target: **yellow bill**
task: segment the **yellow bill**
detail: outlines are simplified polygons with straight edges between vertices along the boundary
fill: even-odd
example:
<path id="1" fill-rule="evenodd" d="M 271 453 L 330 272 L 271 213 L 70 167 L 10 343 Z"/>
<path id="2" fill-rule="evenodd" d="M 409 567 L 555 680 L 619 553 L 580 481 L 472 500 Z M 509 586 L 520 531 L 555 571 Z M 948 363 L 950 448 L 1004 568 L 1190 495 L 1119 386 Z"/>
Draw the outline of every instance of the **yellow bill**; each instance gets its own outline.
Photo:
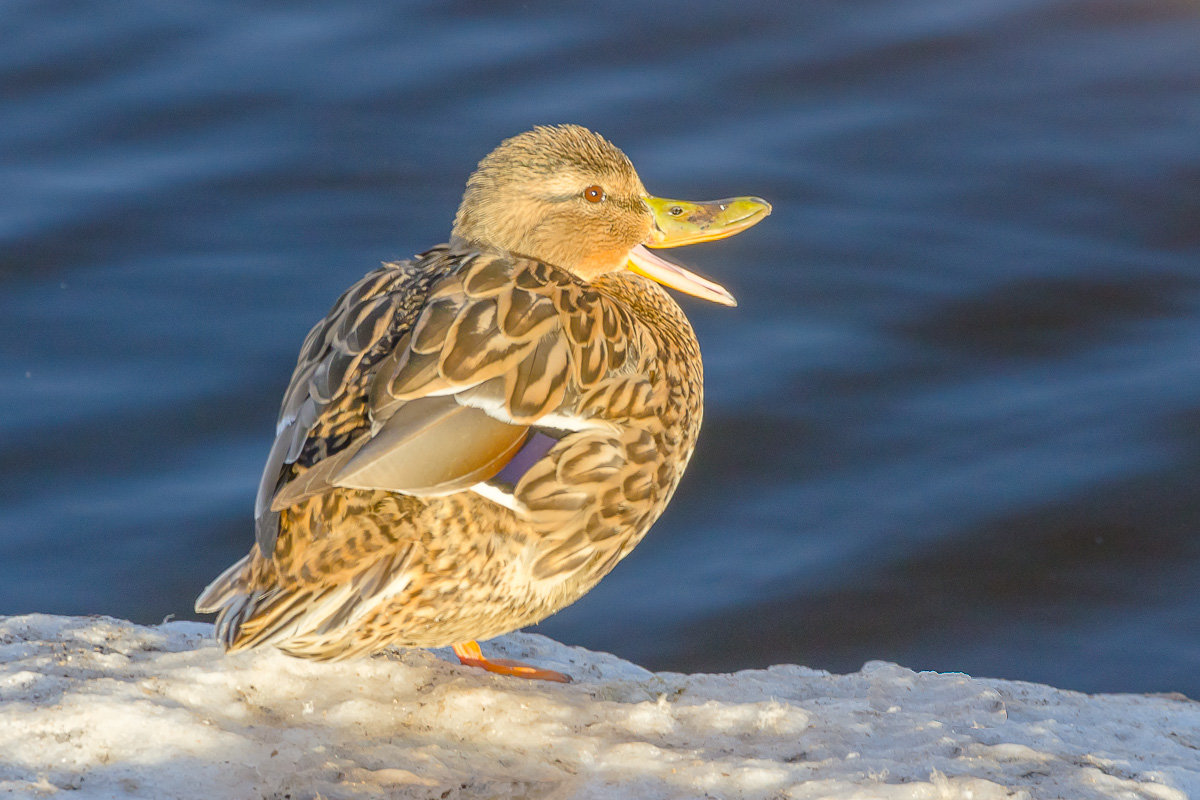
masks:
<path id="1" fill-rule="evenodd" d="M 771 213 L 771 205 L 758 197 L 742 197 L 706 202 L 697 202 L 648 197 L 646 201 L 654 215 L 655 229 L 645 244 L 633 248 L 629 255 L 630 270 L 667 286 L 703 299 L 735 307 L 737 301 L 723 287 L 650 252 L 647 248 L 667 248 L 726 238 L 749 228 Z"/>

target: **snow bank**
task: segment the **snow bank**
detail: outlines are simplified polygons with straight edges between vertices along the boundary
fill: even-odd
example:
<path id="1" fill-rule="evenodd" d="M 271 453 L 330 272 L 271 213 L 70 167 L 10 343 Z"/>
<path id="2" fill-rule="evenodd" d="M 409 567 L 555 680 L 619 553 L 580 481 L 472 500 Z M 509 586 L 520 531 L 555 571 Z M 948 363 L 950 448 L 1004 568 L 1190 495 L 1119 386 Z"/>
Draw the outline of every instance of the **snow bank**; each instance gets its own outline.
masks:
<path id="1" fill-rule="evenodd" d="M 852 675 L 834 675 L 791 665 L 727 675 L 654 674 L 609 655 L 564 646 L 537 635 L 515 634 L 485 645 L 485 651 L 569 672 L 577 681 L 567 686 L 499 677 L 448 662 L 444 654 L 410 651 L 340 664 L 314 664 L 270 651 L 226 657 L 210 642 L 210 625 L 180 622 L 147 628 L 107 618 L 35 616 L 0 618 L 0 793 L 18 797 L 266 799 L 335 798 L 970 798 L 1148 798 L 1168 800 L 1200 795 L 1200 704 L 1183 699 L 1126 695 L 1088 696 L 1037 685 L 913 671 L 877 662 Z"/>

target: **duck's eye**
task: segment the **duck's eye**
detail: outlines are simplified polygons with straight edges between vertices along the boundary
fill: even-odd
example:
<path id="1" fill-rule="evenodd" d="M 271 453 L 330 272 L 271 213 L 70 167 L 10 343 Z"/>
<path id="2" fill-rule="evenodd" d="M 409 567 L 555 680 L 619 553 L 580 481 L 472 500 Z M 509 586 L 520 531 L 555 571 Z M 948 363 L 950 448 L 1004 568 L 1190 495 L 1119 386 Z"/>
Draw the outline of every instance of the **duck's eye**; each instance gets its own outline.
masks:
<path id="1" fill-rule="evenodd" d="M 584 190 L 583 195 L 588 202 L 595 203 L 599 203 L 605 199 L 605 192 L 599 185 L 591 185 Z"/>

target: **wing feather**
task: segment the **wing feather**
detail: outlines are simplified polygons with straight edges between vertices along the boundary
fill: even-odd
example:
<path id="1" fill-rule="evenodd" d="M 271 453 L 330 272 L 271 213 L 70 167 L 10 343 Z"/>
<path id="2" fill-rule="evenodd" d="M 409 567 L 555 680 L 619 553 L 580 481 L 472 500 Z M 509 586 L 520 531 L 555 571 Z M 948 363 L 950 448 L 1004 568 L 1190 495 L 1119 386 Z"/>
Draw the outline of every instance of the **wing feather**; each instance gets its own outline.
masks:
<path id="1" fill-rule="evenodd" d="M 443 246 L 410 261 L 383 267 L 353 286 L 308 336 L 281 409 L 278 433 L 260 484 L 257 511 L 260 552 L 272 553 L 281 510 L 335 487 L 378 489 L 420 496 L 463 491 L 498 474 L 528 440 L 531 429 L 580 430 L 607 425 L 601 418 L 588 422 L 599 409 L 596 386 L 627 365 L 626 345 L 636 327 L 627 310 L 560 270 L 538 262 L 489 254 L 453 254 Z M 577 450 L 554 448 L 521 481 L 521 502 L 545 524 L 589 514 L 596 498 L 585 490 L 564 491 L 559 480 L 602 479 L 626 456 L 622 448 L 606 444 Z M 636 387 L 624 387 L 620 397 L 631 410 L 641 398 Z M 578 548 L 572 545 L 558 551 L 564 559 Z"/>
<path id="2" fill-rule="evenodd" d="M 427 397 L 406 403 L 388 419 L 381 429 L 330 476 L 329 483 L 347 488 L 384 489 L 413 495 L 440 495 L 463 490 L 498 473 L 524 442 L 528 429 L 498 421 L 480 410 L 460 405 L 451 397 Z"/>
<path id="3" fill-rule="evenodd" d="M 563 400 L 569 375 L 569 359 L 566 345 L 560 336 L 547 336 L 542 339 L 530 355 L 522 361 L 519 368 L 506 374 L 507 411 L 514 421 L 532 423 L 556 410 Z"/>

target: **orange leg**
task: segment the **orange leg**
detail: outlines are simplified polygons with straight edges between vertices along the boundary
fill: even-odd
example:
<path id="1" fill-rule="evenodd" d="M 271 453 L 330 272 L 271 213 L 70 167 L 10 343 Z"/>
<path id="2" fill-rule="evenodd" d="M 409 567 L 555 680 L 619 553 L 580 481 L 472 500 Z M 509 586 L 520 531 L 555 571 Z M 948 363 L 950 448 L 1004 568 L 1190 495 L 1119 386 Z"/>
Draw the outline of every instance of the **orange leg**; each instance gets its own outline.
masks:
<path id="1" fill-rule="evenodd" d="M 484 657 L 478 643 L 472 640 L 462 644 L 453 644 L 453 651 L 463 665 L 479 667 L 494 673 L 528 679 L 535 679 L 567 683 L 571 682 L 571 677 L 555 671 L 539 668 L 517 661 L 502 659 L 491 660 Z"/>

